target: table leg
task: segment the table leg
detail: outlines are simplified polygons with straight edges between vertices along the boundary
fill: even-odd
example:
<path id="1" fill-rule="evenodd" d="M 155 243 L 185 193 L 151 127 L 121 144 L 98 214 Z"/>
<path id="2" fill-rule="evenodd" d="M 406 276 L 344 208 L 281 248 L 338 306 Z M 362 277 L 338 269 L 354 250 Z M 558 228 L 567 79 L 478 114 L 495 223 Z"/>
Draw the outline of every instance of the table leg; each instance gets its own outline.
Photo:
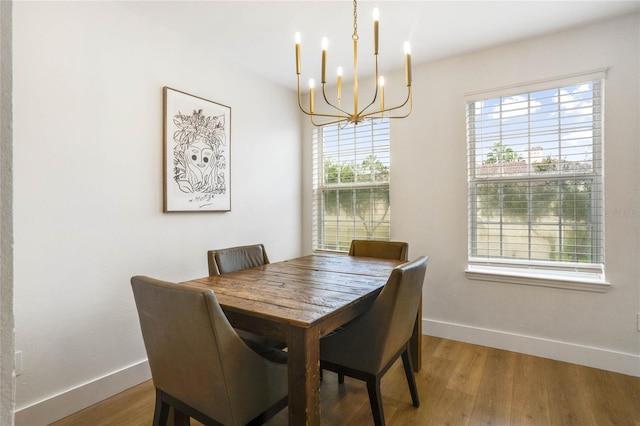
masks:
<path id="1" fill-rule="evenodd" d="M 320 426 L 320 392 L 319 347 L 319 329 L 315 328 L 304 329 L 306 328 L 289 327 L 287 335 L 288 353 L 288 401 L 289 425 L 299 425 Z"/>

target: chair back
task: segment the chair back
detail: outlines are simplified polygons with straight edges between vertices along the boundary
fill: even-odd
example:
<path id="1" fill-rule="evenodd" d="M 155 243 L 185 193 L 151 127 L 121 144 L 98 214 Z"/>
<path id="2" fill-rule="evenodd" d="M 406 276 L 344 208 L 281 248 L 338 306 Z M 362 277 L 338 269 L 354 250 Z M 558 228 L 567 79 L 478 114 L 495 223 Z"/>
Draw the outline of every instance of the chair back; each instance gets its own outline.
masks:
<path id="1" fill-rule="evenodd" d="M 348 366 L 377 375 L 388 363 L 408 342 L 412 334 L 421 298 L 423 283 L 425 276 L 428 258 L 423 256 L 417 259 L 394 268 L 387 282 L 369 310 L 342 331 L 327 339 L 328 344 L 323 347 L 321 342 L 321 357 L 341 365 Z"/>
<path id="2" fill-rule="evenodd" d="M 208 251 L 208 263 L 210 276 L 229 273 L 270 263 L 263 244 L 255 244 Z"/>
<path id="3" fill-rule="evenodd" d="M 383 363 L 397 352 L 411 338 L 419 306 L 422 300 L 422 290 L 427 266 L 428 258 L 424 256 L 398 267 L 393 270 L 389 280 L 374 303 L 378 306 L 372 314 L 377 324 L 386 324 L 383 327 L 384 345 L 382 359 Z"/>
<path id="4" fill-rule="evenodd" d="M 212 290 L 171 283 L 141 276 L 132 277 L 131 282 L 140 322 L 144 342 L 155 387 L 223 424 L 244 424 L 286 394 L 286 367 L 273 364 L 275 368 L 284 367 L 282 378 L 278 380 L 270 379 L 264 366 L 267 362 L 248 348 L 231 327 Z"/>
<path id="5" fill-rule="evenodd" d="M 408 260 L 408 243 L 404 242 L 371 240 L 353 240 L 350 247 L 349 255 L 354 256 L 394 259 L 406 261 Z"/>

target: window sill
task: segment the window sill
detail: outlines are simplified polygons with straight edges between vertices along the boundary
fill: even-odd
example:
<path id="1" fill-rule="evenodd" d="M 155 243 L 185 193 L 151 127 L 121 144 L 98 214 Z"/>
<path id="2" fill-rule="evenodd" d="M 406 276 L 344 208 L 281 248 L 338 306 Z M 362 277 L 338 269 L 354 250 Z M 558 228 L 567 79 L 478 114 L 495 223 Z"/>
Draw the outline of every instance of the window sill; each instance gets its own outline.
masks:
<path id="1" fill-rule="evenodd" d="M 486 267 L 474 265 L 469 265 L 465 271 L 465 274 L 468 279 L 475 280 L 516 284 L 537 286 L 566 289 L 584 291 L 604 293 L 610 290 L 611 286 L 603 277 L 599 277 L 587 276 L 587 274 L 567 274 L 539 273 L 528 273 L 520 271 L 509 270 L 506 268 Z"/>

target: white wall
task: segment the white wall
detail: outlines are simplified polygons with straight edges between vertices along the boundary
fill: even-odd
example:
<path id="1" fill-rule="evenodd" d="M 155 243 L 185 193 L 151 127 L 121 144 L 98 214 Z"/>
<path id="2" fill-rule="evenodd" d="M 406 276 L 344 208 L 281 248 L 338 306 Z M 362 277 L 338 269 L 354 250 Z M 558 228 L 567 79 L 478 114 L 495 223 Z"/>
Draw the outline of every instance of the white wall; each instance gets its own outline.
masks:
<path id="1" fill-rule="evenodd" d="M 640 310 L 640 155 L 639 16 L 635 15 L 541 38 L 415 67 L 413 72 L 414 110 L 409 119 L 392 122 L 391 139 L 392 238 L 410 242 L 410 258 L 425 254 L 430 257 L 424 293 L 423 320 L 424 333 L 532 354 L 640 376 L 640 334 L 637 330 L 637 315 Z M 593 70 L 608 67 L 605 100 L 605 118 L 606 272 L 612 287 L 610 291 L 602 293 L 466 280 L 464 272 L 467 256 L 467 200 L 465 94 Z M 304 150 L 304 194 L 310 194 L 310 151 Z M 304 236 L 310 233 L 310 197 L 304 196 Z M 304 250 L 310 251 L 311 238 L 304 238 Z M 428 45 L 413 48 L 429 49 Z"/>
<path id="2" fill-rule="evenodd" d="M 181 35 L 147 21 L 116 2 L 18 2 L 14 4 L 14 39 L 15 293 L 16 349 L 23 352 L 24 373 L 17 378 L 16 423 L 33 425 L 50 422 L 150 376 L 143 362 L 146 358 L 129 281 L 131 275 L 144 274 L 167 280 L 184 280 L 207 275 L 206 249 L 257 242 L 265 243 L 272 261 L 298 256 L 301 249 L 301 213 L 300 126 L 294 94 L 233 66 L 227 59 L 213 56 L 206 41 L 183 39 Z M 162 87 L 166 85 L 232 107 L 231 154 L 231 213 L 162 213 Z"/>

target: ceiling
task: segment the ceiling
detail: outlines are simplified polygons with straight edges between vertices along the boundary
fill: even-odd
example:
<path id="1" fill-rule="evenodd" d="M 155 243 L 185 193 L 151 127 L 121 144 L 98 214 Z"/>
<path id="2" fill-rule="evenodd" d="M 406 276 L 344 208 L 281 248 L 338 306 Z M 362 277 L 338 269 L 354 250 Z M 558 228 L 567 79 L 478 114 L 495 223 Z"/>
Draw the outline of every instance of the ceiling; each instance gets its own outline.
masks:
<path id="1" fill-rule="evenodd" d="M 338 65 L 345 69 L 345 81 L 350 80 L 353 58 L 353 1 L 265 1 L 159 1 L 125 2 L 120 4 L 144 18 L 203 45 L 223 62 L 231 60 L 253 72 L 286 87 L 296 89 L 294 34 L 297 30 L 302 35 L 301 54 L 303 79 L 320 79 L 321 39 L 324 35 L 329 38 L 327 79 L 330 85 Z M 382 73 L 404 68 L 403 41 L 410 41 L 412 48 L 412 61 L 414 65 L 506 44 L 640 11 L 640 1 L 384 1 L 361 0 L 358 4 L 358 57 L 360 78 L 370 75 L 373 68 L 373 38 L 372 9 L 377 6 L 380 11 L 380 68 Z"/>

